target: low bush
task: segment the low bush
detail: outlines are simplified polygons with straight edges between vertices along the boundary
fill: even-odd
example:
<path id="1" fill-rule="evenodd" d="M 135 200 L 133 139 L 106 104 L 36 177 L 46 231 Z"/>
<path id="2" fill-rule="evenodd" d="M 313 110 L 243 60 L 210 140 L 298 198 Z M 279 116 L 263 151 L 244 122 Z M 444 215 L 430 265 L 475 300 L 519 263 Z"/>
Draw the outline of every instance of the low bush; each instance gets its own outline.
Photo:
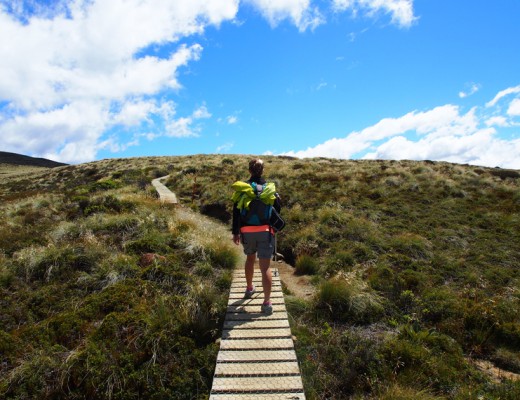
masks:
<path id="1" fill-rule="evenodd" d="M 333 276 L 340 272 L 350 272 L 356 261 L 354 257 L 351 252 L 339 249 L 340 250 L 333 250 L 332 254 L 327 255 L 320 270 L 320 274 L 326 277 Z"/>
<path id="2" fill-rule="evenodd" d="M 494 364 L 503 369 L 515 373 L 520 374 L 520 354 L 516 351 L 512 351 L 508 349 L 504 348 L 499 348 L 495 350 L 495 351 L 492 357 Z"/>
<path id="3" fill-rule="evenodd" d="M 295 269 L 295 273 L 299 275 L 312 275 L 316 274 L 319 268 L 319 261 L 314 257 L 308 255 L 302 254 L 296 260 Z"/>
<path id="4" fill-rule="evenodd" d="M 366 324 L 374 322 L 378 320 L 383 316 L 384 310 L 382 299 L 366 285 L 366 283 L 355 277 L 344 277 L 340 275 L 322 283 L 318 293 L 318 300 L 317 307 L 325 312 L 333 321 L 348 322 L 355 324 Z"/>
<path id="5" fill-rule="evenodd" d="M 216 268 L 228 269 L 230 270 L 234 269 L 238 262 L 238 255 L 235 249 L 233 249 L 224 246 L 216 248 L 212 247 L 209 248 L 209 262 Z"/>
<path id="6" fill-rule="evenodd" d="M 157 231 L 149 231 L 144 233 L 141 237 L 128 241 L 123 244 L 125 251 L 132 254 L 156 253 L 164 255 L 171 252 L 175 245 L 174 238 L 170 234 Z"/>

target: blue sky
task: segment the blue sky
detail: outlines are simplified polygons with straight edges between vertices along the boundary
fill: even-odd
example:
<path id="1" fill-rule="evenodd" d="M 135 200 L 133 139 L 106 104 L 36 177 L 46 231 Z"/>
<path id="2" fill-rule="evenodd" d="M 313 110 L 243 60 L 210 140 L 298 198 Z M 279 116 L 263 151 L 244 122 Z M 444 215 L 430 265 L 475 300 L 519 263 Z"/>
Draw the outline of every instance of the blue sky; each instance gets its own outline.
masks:
<path id="1" fill-rule="evenodd" d="M 0 149 L 73 163 L 116 157 L 211 153 L 291 155 L 301 157 L 438 160 L 520 169 L 520 2 L 516 0 L 485 1 L 481 0 L 214 0 L 210 2 L 199 0 L 68 0 L 42 1 L 0 0 Z"/>

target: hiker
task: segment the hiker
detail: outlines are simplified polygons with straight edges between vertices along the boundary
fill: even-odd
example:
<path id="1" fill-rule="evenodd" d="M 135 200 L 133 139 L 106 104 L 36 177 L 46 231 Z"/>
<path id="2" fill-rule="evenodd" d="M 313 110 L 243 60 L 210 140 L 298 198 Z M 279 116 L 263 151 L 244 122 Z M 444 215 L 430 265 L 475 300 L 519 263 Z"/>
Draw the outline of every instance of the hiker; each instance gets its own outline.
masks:
<path id="1" fill-rule="evenodd" d="M 269 221 L 269 217 L 273 207 L 278 213 L 281 208 L 280 198 L 276 191 L 274 183 L 267 183 L 262 177 L 264 165 L 262 159 L 252 159 L 249 164 L 250 179 L 244 182 L 239 181 L 232 185 L 235 191 L 232 198 L 234 202 L 232 231 L 234 244 L 238 245 L 242 243 L 244 251 L 247 257 L 245 264 L 246 287 L 244 298 L 249 299 L 255 292 L 255 286 L 253 285 L 254 265 L 257 255 L 259 260 L 259 264 L 262 275 L 262 282 L 264 294 L 264 301 L 260 311 L 268 315 L 272 313 L 272 304 L 270 300 L 272 281 L 270 262 L 274 252 L 274 230 Z"/>

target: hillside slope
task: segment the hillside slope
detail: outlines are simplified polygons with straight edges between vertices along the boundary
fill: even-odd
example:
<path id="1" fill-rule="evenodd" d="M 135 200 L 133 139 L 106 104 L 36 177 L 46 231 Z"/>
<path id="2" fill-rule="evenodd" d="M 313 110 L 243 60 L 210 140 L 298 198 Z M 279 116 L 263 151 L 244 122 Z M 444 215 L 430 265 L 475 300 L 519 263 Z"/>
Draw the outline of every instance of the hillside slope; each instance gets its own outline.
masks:
<path id="1" fill-rule="evenodd" d="M 67 164 L 54 161 L 42 158 L 36 158 L 24 155 L 13 153 L 0 151 L 0 164 L 5 164 L 21 166 L 31 166 L 51 168 L 67 165 Z"/>
<path id="2" fill-rule="evenodd" d="M 286 299 L 308 398 L 427 399 L 519 399 L 520 383 L 513 379 L 520 371 L 520 174 L 516 171 L 432 162 L 392 161 L 301 160 L 285 157 L 265 157 L 267 178 L 275 182 L 282 197 L 287 227 L 278 237 L 279 248 L 298 273 L 309 275 L 316 286 L 316 296 L 308 301 L 288 295 Z M 0 183 L 0 221 L 5 228 L 0 235 L 0 395 L 18 399 L 36 387 L 41 398 L 76 398 L 85 392 L 96 398 L 166 397 L 175 398 L 206 398 L 210 382 L 229 279 L 228 269 L 238 262 L 236 250 L 229 239 L 230 183 L 247 177 L 247 156 L 195 156 L 104 160 L 75 166 L 66 166 Z M 157 203 L 150 179 L 170 174 L 167 185 L 175 191 L 184 207 L 178 210 Z M 499 380 L 478 369 L 483 360 L 511 373 L 511 379 Z"/>

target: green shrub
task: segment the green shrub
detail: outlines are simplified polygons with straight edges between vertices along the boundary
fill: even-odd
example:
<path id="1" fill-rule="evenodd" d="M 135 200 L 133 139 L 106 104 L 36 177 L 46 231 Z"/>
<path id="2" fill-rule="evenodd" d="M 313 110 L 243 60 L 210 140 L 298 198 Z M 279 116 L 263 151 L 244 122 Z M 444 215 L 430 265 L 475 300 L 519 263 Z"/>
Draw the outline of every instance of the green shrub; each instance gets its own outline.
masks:
<path id="1" fill-rule="evenodd" d="M 12 335 L 0 329 L 0 353 L 4 356 L 11 356 L 12 354 L 17 348 L 20 344 L 18 339 Z"/>
<path id="2" fill-rule="evenodd" d="M 439 397 L 432 394 L 426 389 L 419 390 L 415 388 L 411 387 L 402 386 L 398 384 L 394 384 L 390 386 L 379 391 L 376 398 L 380 400 L 438 400 L 445 399 L 445 397 Z"/>
<path id="3" fill-rule="evenodd" d="M 219 323 L 225 314 L 227 304 L 225 296 L 212 285 L 202 283 L 192 287 L 191 291 L 183 298 L 183 302 L 180 306 L 180 317 L 179 321 L 183 335 L 194 339 L 198 345 L 207 345 L 215 341 L 217 336 Z"/>
<path id="4" fill-rule="evenodd" d="M 0 284 L 0 288 L 9 288 L 13 282 L 13 281 L 15 277 L 13 272 L 4 264 L 0 264 Z M 0 263 L 2 262 L 1 256 L 0 258 Z"/>
<path id="5" fill-rule="evenodd" d="M 394 287 L 394 283 L 395 277 L 394 271 L 390 268 L 384 263 L 381 263 L 376 265 L 368 271 L 368 281 L 371 287 L 379 292 L 383 292 L 389 294 L 391 293 Z"/>
<path id="6" fill-rule="evenodd" d="M 495 365 L 501 368 L 514 373 L 520 374 L 520 354 L 516 351 L 511 351 L 505 348 L 498 348 L 494 353 L 492 357 L 492 361 L 493 361 Z"/>
<path id="7" fill-rule="evenodd" d="M 351 252 L 343 250 L 334 251 L 334 252 L 326 257 L 323 263 L 323 267 L 320 269 L 320 273 L 324 276 L 332 276 L 341 271 L 346 272 L 350 272 L 355 263 L 355 259 Z"/>
<path id="8" fill-rule="evenodd" d="M 285 303 L 287 311 L 292 318 L 297 318 L 306 314 L 312 309 L 311 304 L 307 300 L 299 298 L 295 296 L 285 296 Z"/>
<path id="9" fill-rule="evenodd" d="M 198 276 L 203 277 L 212 277 L 214 274 L 214 267 L 209 263 L 202 261 L 198 262 L 197 262 L 194 268 L 193 273 Z"/>
<path id="10" fill-rule="evenodd" d="M 298 339 L 295 344 L 301 364 L 302 376 L 308 397 L 319 398 L 347 398 L 356 393 L 368 393 L 374 389 L 374 385 L 381 381 L 386 381 L 389 371 L 385 365 L 381 356 L 381 348 L 379 343 L 371 339 L 364 334 L 353 329 L 342 330 L 332 328 L 329 324 L 324 324 L 321 329 L 311 332 L 302 327 L 293 328 L 293 333 Z"/>
<path id="11" fill-rule="evenodd" d="M 225 270 L 217 279 L 215 282 L 215 286 L 222 292 L 227 292 L 231 286 L 232 280 L 233 279 L 232 272 L 229 270 Z"/>
<path id="12" fill-rule="evenodd" d="M 35 352 L 29 356 L 16 368 L 12 370 L 8 378 L 0 380 L 0 395 L 6 396 L 3 398 L 29 399 L 31 398 L 46 399 L 58 398 L 62 396 L 61 379 L 65 372 L 63 360 L 67 350 L 57 345 L 52 347 Z"/>
<path id="13" fill-rule="evenodd" d="M 47 322 L 47 327 L 45 328 L 49 331 L 51 343 L 56 343 L 69 349 L 75 348 L 83 337 L 85 333 L 87 322 L 81 319 L 77 312 L 71 311 L 73 312 L 64 312 L 50 318 Z"/>
<path id="14" fill-rule="evenodd" d="M 95 182 L 89 185 L 89 192 L 94 193 L 92 192 L 112 190 L 119 188 L 121 185 L 117 182 L 113 180 L 109 179 L 105 180 L 101 181 Z"/>
<path id="15" fill-rule="evenodd" d="M 496 334 L 497 343 L 508 347 L 517 351 L 520 351 L 520 323 L 516 322 L 504 322 L 497 327 Z"/>
<path id="16" fill-rule="evenodd" d="M 228 247 L 223 246 L 217 248 L 211 247 L 208 252 L 209 254 L 209 260 L 215 268 L 230 269 L 234 269 L 238 262 L 238 255 L 235 249 L 232 249 Z"/>
<path id="17" fill-rule="evenodd" d="M 296 260 L 295 269 L 295 273 L 299 275 L 312 275 L 316 274 L 319 268 L 319 264 L 318 260 L 314 257 L 304 254 L 299 256 Z"/>
<path id="18" fill-rule="evenodd" d="M 431 258 L 431 245 L 426 239 L 419 235 L 411 233 L 402 233 L 393 238 L 391 245 L 396 251 L 413 259 L 424 259 Z"/>
<path id="19" fill-rule="evenodd" d="M 11 257 L 13 254 L 22 249 L 34 245 L 45 245 L 47 242 L 44 234 L 38 230 L 44 227 L 41 227 L 37 230 L 30 226 L 12 226 L 9 225 L 1 227 L 0 232 L 0 249 L 5 255 Z"/>
<path id="20" fill-rule="evenodd" d="M 71 202 L 68 206 L 67 211 L 67 215 L 69 219 L 77 218 L 83 216 L 89 216 L 98 213 L 108 213 L 112 212 L 115 213 L 128 212 L 135 209 L 135 204 L 127 201 L 123 201 L 116 197 L 117 196 L 110 195 L 94 198 L 83 195 L 76 195 L 71 198 Z"/>
<path id="21" fill-rule="evenodd" d="M 137 239 L 129 241 L 123 244 L 126 251 L 132 254 L 154 253 L 163 254 L 163 255 L 169 253 L 174 245 L 173 239 L 170 234 L 157 232 L 158 231 L 151 231 L 143 234 L 143 236 Z"/>
<path id="22" fill-rule="evenodd" d="M 232 159 L 228 158 L 224 158 L 221 163 L 224 165 L 234 165 L 234 161 Z"/>
<path id="23" fill-rule="evenodd" d="M 21 254 L 16 261 L 18 274 L 27 280 L 48 281 L 53 280 L 64 281 L 70 279 L 73 274 L 81 271 L 90 273 L 105 254 L 102 249 L 93 247 L 77 246 L 71 246 L 57 247 L 53 246 L 46 248 L 31 248 Z"/>
<path id="24" fill-rule="evenodd" d="M 488 386 L 485 391 L 486 395 L 491 399 L 495 400 L 517 400 L 520 396 L 520 380 L 514 381 L 506 380 L 499 384 L 493 384 Z"/>
<path id="25" fill-rule="evenodd" d="M 321 286 L 318 293 L 318 302 L 317 307 L 324 310 L 333 320 L 361 324 L 366 324 L 376 321 L 382 317 L 384 310 L 382 300 L 375 292 L 372 292 L 364 282 L 357 278 L 345 279 L 341 277 L 337 277 L 324 282 Z"/>
<path id="26" fill-rule="evenodd" d="M 422 389 L 429 388 L 440 394 L 452 393 L 459 386 L 461 374 L 469 374 L 469 367 L 463 356 L 462 349 L 455 340 L 434 330 L 423 330 L 409 324 L 401 327 L 399 335 L 385 342 L 385 357 L 388 363 L 396 366 L 395 372 L 401 385 L 412 386 Z"/>

